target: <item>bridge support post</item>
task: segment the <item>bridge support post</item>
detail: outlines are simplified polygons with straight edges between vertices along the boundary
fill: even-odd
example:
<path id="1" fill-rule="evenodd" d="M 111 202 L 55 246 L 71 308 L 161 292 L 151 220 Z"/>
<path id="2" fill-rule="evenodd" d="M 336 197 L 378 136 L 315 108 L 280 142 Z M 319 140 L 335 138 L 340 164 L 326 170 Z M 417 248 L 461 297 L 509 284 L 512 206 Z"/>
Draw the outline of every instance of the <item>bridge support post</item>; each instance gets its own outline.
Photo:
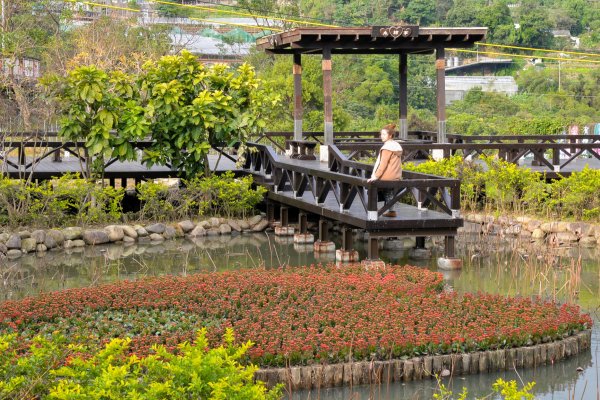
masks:
<path id="1" fill-rule="evenodd" d="M 561 169 L 560 162 L 560 149 L 556 148 L 552 149 L 552 161 L 554 172 L 560 172 L 560 167 Z"/>
<path id="2" fill-rule="evenodd" d="M 329 240 L 329 225 L 328 221 L 324 219 L 319 219 L 319 236 L 318 240 L 314 244 L 314 250 L 315 254 L 327 253 L 331 253 L 335 252 L 335 244 Z"/>
<path id="3" fill-rule="evenodd" d="M 293 236 L 295 231 L 293 227 L 288 226 L 288 207 L 280 207 L 280 226 L 276 226 L 274 230 L 276 236 Z"/>
<path id="4" fill-rule="evenodd" d="M 266 210 L 266 217 L 268 222 L 271 223 L 274 221 L 275 221 L 275 208 L 274 204 L 270 201 L 267 201 Z"/>
<path id="5" fill-rule="evenodd" d="M 431 258 L 431 251 L 425 247 L 425 237 L 420 237 L 415 237 L 416 241 L 415 246 L 409 250 L 409 258 L 419 260 L 423 260 Z"/>
<path id="6" fill-rule="evenodd" d="M 365 269 L 376 269 L 385 267 L 385 262 L 379 259 L 379 238 L 369 235 L 367 247 L 368 248 L 367 259 L 362 261 L 361 264 Z"/>
<path id="7" fill-rule="evenodd" d="M 438 268 L 445 270 L 454 270 L 461 269 L 463 264 L 463 260 L 459 258 L 455 257 L 455 236 L 445 236 L 444 247 L 444 256 L 437 259 Z"/>
<path id="8" fill-rule="evenodd" d="M 301 212 L 299 215 L 299 233 L 294 234 L 294 244 L 305 245 L 314 243 L 314 235 L 307 232 L 307 217 L 306 213 Z"/>
<path id="9" fill-rule="evenodd" d="M 342 227 L 342 248 L 337 250 L 336 251 L 336 261 L 341 262 L 355 262 L 359 261 L 359 255 L 357 251 L 353 250 L 353 243 L 352 230 L 347 226 Z"/>

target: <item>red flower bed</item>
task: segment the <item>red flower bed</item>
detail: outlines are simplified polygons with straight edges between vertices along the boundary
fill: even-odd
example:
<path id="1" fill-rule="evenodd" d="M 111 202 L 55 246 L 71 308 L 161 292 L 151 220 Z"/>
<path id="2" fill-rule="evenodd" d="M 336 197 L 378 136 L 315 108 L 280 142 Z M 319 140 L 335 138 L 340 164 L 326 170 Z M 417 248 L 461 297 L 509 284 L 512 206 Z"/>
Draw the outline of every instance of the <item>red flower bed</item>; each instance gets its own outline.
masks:
<path id="1" fill-rule="evenodd" d="M 117 283 L 95 288 L 65 290 L 19 301 L 11 301 L 0 304 L 0 333 L 18 332 L 25 346 L 34 335 L 62 331 L 72 342 L 101 343 L 113 337 L 132 337 L 132 352 L 146 354 L 153 343 L 162 343 L 172 348 L 182 341 L 191 340 L 199 327 L 207 326 L 212 340 L 218 340 L 226 327 L 233 327 L 240 341 L 251 340 L 257 344 L 249 352 L 250 360 L 263 366 L 343 361 L 349 359 L 368 359 L 444 353 L 510 347 L 552 340 L 591 326 L 591 318 L 574 305 L 562 305 L 523 298 L 510 298 L 494 295 L 464 295 L 442 291 L 443 282 L 440 274 L 411 266 L 389 267 L 384 271 L 367 271 L 358 267 L 312 267 L 271 270 L 245 270 L 221 273 L 208 273 L 185 277 L 164 277 L 147 280 Z"/>

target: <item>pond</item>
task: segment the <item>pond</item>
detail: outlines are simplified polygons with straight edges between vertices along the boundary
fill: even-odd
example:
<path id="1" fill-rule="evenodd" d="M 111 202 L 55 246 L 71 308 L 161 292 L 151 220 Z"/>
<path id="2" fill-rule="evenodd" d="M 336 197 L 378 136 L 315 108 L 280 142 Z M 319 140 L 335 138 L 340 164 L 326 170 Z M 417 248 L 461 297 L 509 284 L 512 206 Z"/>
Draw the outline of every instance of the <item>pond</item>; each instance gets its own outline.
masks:
<path id="1" fill-rule="evenodd" d="M 537 382 L 534 391 L 538 399 L 598 399 L 600 371 L 597 366 L 600 332 L 598 312 L 600 305 L 600 251 L 596 249 L 562 248 L 558 249 L 494 237 L 482 237 L 464 234 L 457 240 L 457 253 L 466 261 L 462 271 L 443 272 L 450 289 L 462 292 L 484 292 L 527 296 L 536 295 L 548 299 L 577 301 L 585 310 L 591 313 L 596 324 L 593 330 L 591 351 L 550 366 L 502 373 L 455 377 L 443 383 L 458 393 L 466 386 L 470 398 L 486 396 L 491 392 L 492 383 L 498 378 Z M 0 300 L 17 299 L 43 292 L 75 287 L 86 287 L 118 280 L 129 280 L 166 274 L 185 275 L 203 271 L 217 271 L 242 268 L 266 268 L 282 265 L 305 265 L 332 261 L 332 255 L 315 255 L 311 246 L 296 245 L 289 239 L 261 233 L 226 237 L 208 237 L 192 242 L 184 240 L 164 242 L 156 245 L 98 246 L 67 251 L 50 252 L 44 256 L 28 255 L 16 260 L 2 260 L 0 266 Z M 437 388 L 436 380 L 424 380 L 418 382 L 385 384 L 372 387 L 338 388 L 309 392 L 292 393 L 289 397 L 300 399 L 431 399 Z M 401 241 L 387 242 L 384 247 L 396 250 L 381 250 L 380 256 L 385 260 L 400 264 L 413 264 L 436 270 L 435 256 L 441 247 L 428 241 L 428 246 L 433 246 L 431 259 L 413 260 L 408 258 L 408 249 L 414 245 L 414 240 L 408 238 Z M 362 258 L 366 253 L 363 242 L 357 241 L 356 246 Z M 339 246 L 340 238 L 333 236 Z"/>

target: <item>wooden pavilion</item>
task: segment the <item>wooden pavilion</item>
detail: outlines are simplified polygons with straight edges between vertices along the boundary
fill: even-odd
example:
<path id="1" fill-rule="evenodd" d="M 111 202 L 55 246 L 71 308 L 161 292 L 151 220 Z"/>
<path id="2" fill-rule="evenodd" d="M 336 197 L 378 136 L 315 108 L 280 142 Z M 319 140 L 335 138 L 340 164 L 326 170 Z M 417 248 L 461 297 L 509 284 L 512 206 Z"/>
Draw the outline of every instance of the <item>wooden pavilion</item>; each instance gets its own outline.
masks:
<path id="1" fill-rule="evenodd" d="M 324 140 L 325 146 L 333 144 L 334 135 L 333 130 L 332 87 L 332 54 L 399 54 L 399 80 L 400 84 L 399 121 L 400 139 L 406 139 L 408 131 L 407 119 L 408 99 L 408 54 L 436 54 L 436 60 L 438 143 L 446 143 L 445 80 L 445 48 L 468 48 L 485 38 L 487 28 L 480 27 L 464 28 L 454 28 L 440 27 L 428 28 L 411 25 L 329 28 L 298 28 L 257 39 L 257 48 L 273 54 L 292 54 L 294 62 L 293 68 L 294 82 L 294 140 L 301 140 L 303 112 L 302 99 L 302 55 L 322 54 L 322 61 L 324 104 Z M 320 149 L 321 161 L 327 160 L 328 149 Z"/>

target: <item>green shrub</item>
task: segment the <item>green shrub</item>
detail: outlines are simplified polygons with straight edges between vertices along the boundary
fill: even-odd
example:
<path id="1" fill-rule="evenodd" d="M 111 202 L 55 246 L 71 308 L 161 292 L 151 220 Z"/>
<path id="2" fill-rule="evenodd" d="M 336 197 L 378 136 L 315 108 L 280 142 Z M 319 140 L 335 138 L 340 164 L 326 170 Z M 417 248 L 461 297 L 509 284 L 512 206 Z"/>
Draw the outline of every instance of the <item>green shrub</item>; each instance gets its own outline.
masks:
<path id="1" fill-rule="evenodd" d="M 205 330 L 199 330 L 194 344 L 184 343 L 179 347 L 177 354 L 170 353 L 162 346 L 153 346 L 154 354 L 141 358 L 126 355 L 130 339 L 113 339 L 100 351 L 90 354 L 82 347 L 65 346 L 63 337 L 54 334 L 50 339 L 37 338 L 25 354 L 19 354 L 16 349 L 15 335 L 0 336 L 0 397 L 11 399 L 39 398 L 48 399 L 268 399 L 281 398 L 281 386 L 268 390 L 262 382 L 254 380 L 255 365 L 243 366 L 239 362 L 253 343 L 247 342 L 239 346 L 234 345 L 233 331 L 228 329 L 224 336 L 224 345 L 209 350 Z"/>
<path id="2" fill-rule="evenodd" d="M 550 187 L 550 194 L 548 202 L 549 207 L 559 215 L 570 217 L 580 220 L 587 220 L 598 219 L 600 216 L 600 198 L 597 196 L 600 191 L 600 171 L 591 169 L 587 165 L 581 172 L 573 172 L 569 177 L 553 181 Z"/>
<path id="3" fill-rule="evenodd" d="M 22 224 L 49 226 L 57 226 L 70 223 L 86 224 L 91 223 L 116 221 L 121 217 L 122 211 L 121 204 L 124 194 L 124 190 L 110 187 L 103 187 L 87 180 L 80 178 L 78 174 L 65 174 L 59 178 L 40 182 L 39 183 L 5 177 L 0 177 L 0 222 L 16 226 Z"/>

